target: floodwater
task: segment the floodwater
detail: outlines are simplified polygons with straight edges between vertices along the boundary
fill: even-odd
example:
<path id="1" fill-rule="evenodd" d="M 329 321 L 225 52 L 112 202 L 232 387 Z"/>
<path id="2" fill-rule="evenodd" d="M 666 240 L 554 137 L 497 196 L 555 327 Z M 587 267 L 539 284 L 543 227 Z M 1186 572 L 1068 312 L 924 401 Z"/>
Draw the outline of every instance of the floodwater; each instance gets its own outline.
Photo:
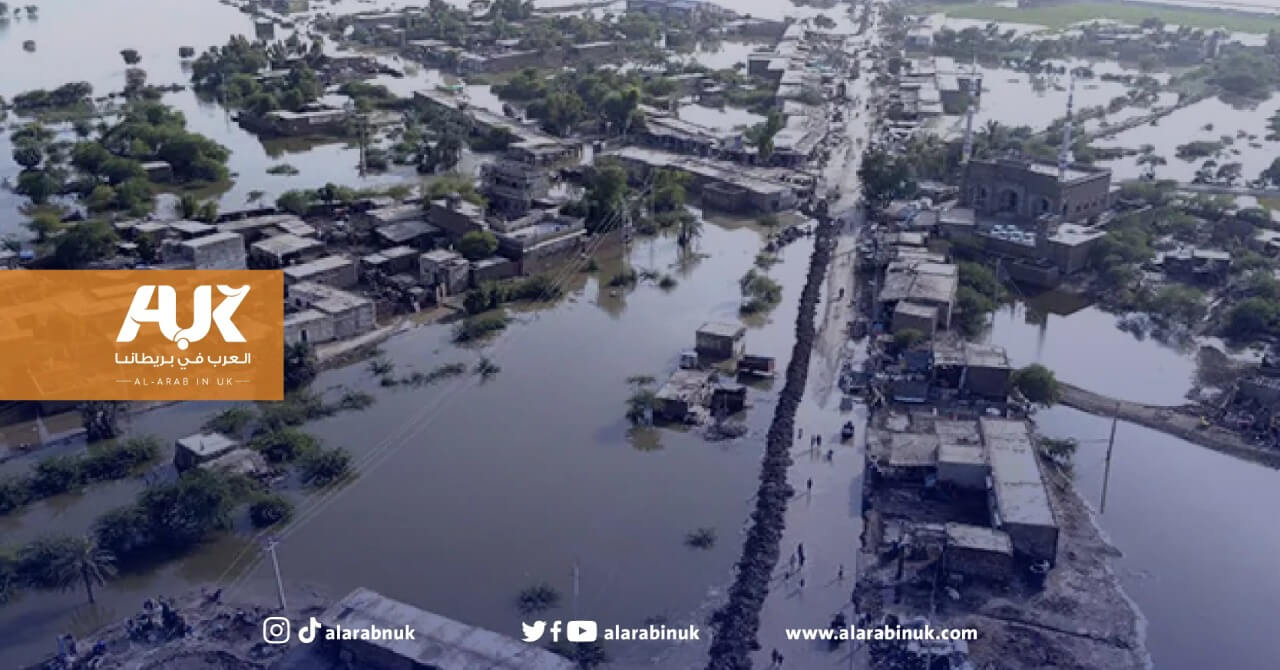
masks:
<path id="1" fill-rule="evenodd" d="M 1117 316 L 1061 293 L 1051 292 L 1027 301 L 1003 306 L 993 315 L 991 327 L 984 340 L 1005 348 L 1013 365 L 1019 367 L 1038 362 L 1053 370 L 1059 379 L 1096 392 L 1127 400 L 1152 404 L 1181 405 L 1194 381 L 1196 362 L 1194 349 L 1182 351 L 1161 344 L 1153 339 L 1142 340 L 1116 328 Z"/>
<path id="2" fill-rule="evenodd" d="M 728 106 L 717 108 L 696 103 L 680 104 L 678 115 L 680 119 L 709 128 L 721 131 L 743 130 L 766 120 L 764 116 L 739 108 Z"/>
<path id="3" fill-rule="evenodd" d="M 1028 126 L 1035 130 L 1044 130 L 1052 121 L 1066 114 L 1070 79 L 1069 75 L 1045 74 L 1034 75 L 1005 68 L 986 67 L 979 65 L 977 69 L 983 76 L 983 99 L 974 115 L 975 132 L 991 119 L 1007 127 Z M 1074 103 L 1077 110 L 1098 105 L 1106 105 L 1112 98 L 1124 95 L 1129 88 L 1122 83 L 1093 78 L 1077 80 Z M 1072 67 L 1101 65 L 1083 61 L 1067 63 Z M 963 116 L 959 116 L 960 126 L 963 129 Z"/>
<path id="4" fill-rule="evenodd" d="M 358 463 L 373 464 L 310 521 L 285 532 L 279 554 L 289 584 L 317 584 L 332 597 L 364 585 L 431 610 L 507 634 L 518 633 L 515 597 L 521 589 L 545 581 L 563 594 L 562 607 L 547 614 L 558 619 L 574 613 L 610 624 L 635 625 L 652 616 L 693 623 L 730 577 L 757 478 L 760 450 L 778 390 L 766 384 L 749 391 L 748 437 L 714 444 L 691 432 L 673 429 L 630 431 L 623 417 L 630 375 L 647 374 L 664 379 L 700 324 L 710 319 L 737 320 L 737 280 L 751 265 L 763 237 L 751 223 L 729 227 L 707 224 L 697 246 L 710 256 L 682 262 L 671 238 L 639 239 L 630 254 L 633 267 L 672 274 L 680 283 L 668 292 L 650 282 L 617 296 L 594 275 L 570 274 L 571 296 L 552 308 L 514 310 L 516 322 L 483 352 L 503 369 L 487 383 L 470 376 L 419 389 L 382 389 L 363 363 L 323 374 L 315 388 L 344 384 L 373 392 L 379 401 L 366 411 L 342 414 L 306 427 L 326 443 L 350 449 Z M 31 593 L 0 609 L 0 630 L 23 632 L 0 639 L 0 659 L 24 661 L 49 650 L 56 634 L 125 615 L 147 595 L 177 592 L 217 580 L 246 541 L 232 537 L 150 574 L 104 588 L 96 616 L 88 617 L 78 594 Z M 130 480 L 43 503 L 2 522 L 5 537 L 20 541 L 55 523 L 59 532 L 80 532 L 102 511 L 127 501 L 142 483 Z M 770 272 L 783 286 L 784 300 L 761 324 L 748 326 L 747 350 L 786 359 L 809 250 L 806 240 L 789 245 Z M 482 352 L 452 345 L 447 324 L 417 327 L 382 345 L 400 375 L 456 361 L 472 366 Z M 156 433 L 167 441 L 192 431 L 212 408 L 181 405 L 152 411 L 135 420 L 134 431 Z M 275 591 L 269 571 L 259 564 L 236 594 L 270 599 Z M 684 534 L 698 527 L 713 527 L 720 541 L 709 551 L 684 547 Z M 623 659 L 656 651 L 621 647 L 610 652 Z M 603 262 L 599 276 L 607 279 L 620 267 L 618 259 Z M 574 565 L 580 578 L 576 609 L 572 602 Z"/>
<path id="5" fill-rule="evenodd" d="M 1275 667 L 1275 659 L 1280 656 L 1280 640 L 1273 631 L 1275 604 L 1280 601 L 1280 582 L 1269 559 L 1280 552 L 1280 530 L 1273 520 L 1280 498 L 1276 471 L 1205 449 L 1177 438 L 1123 422 L 1117 428 L 1106 508 L 1098 522 L 1124 556 L 1112 562 L 1128 595 L 1137 603 L 1147 619 L 1147 644 L 1156 668 L 1232 668 L 1261 670 Z M 1081 495 L 1096 509 L 1100 504 L 1110 421 L 1064 407 L 1038 412 L 1035 419 L 1041 430 L 1052 437 L 1074 437 L 1081 442 L 1075 457 L 1076 480 Z"/>
<path id="6" fill-rule="evenodd" d="M 139 50 L 150 84 L 188 84 L 189 76 L 178 57 L 179 46 L 193 46 L 199 52 L 236 34 L 253 35 L 252 17 L 228 6 L 205 0 L 182 3 L 164 3 L 147 0 L 105 0 L 84 5 L 53 4 L 42 6 L 38 19 L 0 23 L 0 59 L 9 64 L 0 83 L 0 95 L 11 98 L 18 93 L 36 88 L 50 89 L 69 81 L 89 81 L 96 97 L 123 88 L 125 65 L 118 52 L 126 47 Z M 411 172 L 403 169 L 361 177 L 358 173 L 358 146 L 339 141 L 277 140 L 265 142 L 237 126 L 222 107 L 200 101 L 191 90 L 164 95 L 164 102 L 185 113 L 189 129 L 206 135 L 232 150 L 229 166 L 234 182 L 197 194 L 202 197 L 217 197 L 222 211 L 244 208 L 252 191 L 263 191 L 263 202 L 271 203 L 281 192 L 293 188 L 310 188 L 333 182 L 360 188 L 405 182 Z M 16 211 L 26 200 L 6 189 L 0 189 L 0 236 L 19 233 L 21 216 Z M 0 139 L 0 180 L 15 178 L 20 168 L 9 158 L 12 148 L 6 131 Z M 266 175 L 266 168 L 286 161 L 300 170 L 297 176 Z M 38 43 L 35 53 L 23 51 L 21 44 L 30 38 Z M 11 127 L 22 120 L 11 113 L 8 122 Z M 71 136 L 65 123 L 57 129 Z M 288 33 L 277 29 L 277 37 L 283 39 Z"/>
<path id="7" fill-rule="evenodd" d="M 747 41 L 725 40 L 719 41 L 699 42 L 691 52 L 676 55 L 676 60 L 688 63 L 696 63 L 712 69 L 726 69 L 733 68 L 738 64 L 745 66 L 751 53 L 760 50 L 772 49 L 773 45 L 770 41 Z"/>
<path id="8" fill-rule="evenodd" d="M 1124 554 L 1114 565 L 1127 592 L 1147 619 L 1147 644 L 1157 668 L 1270 668 L 1280 646 L 1265 629 L 1280 593 L 1280 583 L 1262 556 L 1271 556 L 1280 546 L 1280 530 L 1267 517 L 1276 504 L 1276 472 L 1137 425 L 1120 423 L 1117 433 L 1106 512 L 1099 524 Z M 1059 379 L 1123 399 L 1154 404 L 1182 404 L 1196 377 L 1195 351 L 1178 350 L 1151 339 L 1140 340 L 1114 327 L 1116 316 L 1053 292 L 998 310 L 986 339 L 1005 347 L 1015 367 L 1039 361 L 1054 370 Z M 1078 439 L 1075 470 L 1080 493 L 1096 510 L 1100 503 L 1109 420 L 1062 406 L 1036 413 L 1037 424 L 1046 435 Z"/>
<path id="9" fill-rule="evenodd" d="M 1219 165 L 1234 162 L 1242 163 L 1242 178 L 1247 181 L 1255 178 L 1270 165 L 1276 154 L 1278 144 L 1265 138 L 1269 135 L 1268 118 L 1280 109 L 1280 96 L 1274 95 L 1258 105 L 1237 107 L 1216 98 L 1207 99 L 1176 111 L 1160 119 L 1156 125 L 1144 124 L 1098 142 L 1099 146 L 1118 146 L 1137 148 L 1145 144 L 1154 145 L 1156 154 L 1165 157 L 1167 164 L 1157 168 L 1157 178 L 1190 182 L 1203 161 L 1214 158 Z M 1219 141 L 1224 135 L 1233 139 L 1221 155 L 1185 161 L 1176 157 L 1176 146 L 1194 141 Z M 1103 163 L 1111 168 L 1116 179 L 1139 178 L 1144 168 L 1136 163 L 1137 157 L 1131 156 Z M 1242 130 L 1246 137 L 1237 137 Z"/>

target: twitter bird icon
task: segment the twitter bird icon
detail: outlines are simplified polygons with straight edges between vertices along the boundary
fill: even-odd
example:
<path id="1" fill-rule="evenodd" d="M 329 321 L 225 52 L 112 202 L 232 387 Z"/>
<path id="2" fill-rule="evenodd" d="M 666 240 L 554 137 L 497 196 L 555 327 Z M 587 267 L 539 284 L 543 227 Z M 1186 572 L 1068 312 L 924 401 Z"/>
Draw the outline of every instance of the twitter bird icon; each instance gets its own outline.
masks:
<path id="1" fill-rule="evenodd" d="M 547 622 L 539 620 L 534 622 L 533 624 L 521 623 L 524 641 L 530 643 L 538 641 L 543 636 Z"/>

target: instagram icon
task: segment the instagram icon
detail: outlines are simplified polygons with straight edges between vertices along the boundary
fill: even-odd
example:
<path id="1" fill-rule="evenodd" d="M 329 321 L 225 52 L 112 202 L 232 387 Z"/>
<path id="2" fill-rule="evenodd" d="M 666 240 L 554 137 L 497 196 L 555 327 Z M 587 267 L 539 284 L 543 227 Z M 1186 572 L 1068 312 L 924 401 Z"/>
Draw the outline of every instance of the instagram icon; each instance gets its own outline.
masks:
<path id="1" fill-rule="evenodd" d="M 285 644 L 290 640 L 291 634 L 291 624 L 289 618 L 276 616 L 264 618 L 262 626 L 262 635 L 263 639 L 266 644 L 276 645 Z"/>

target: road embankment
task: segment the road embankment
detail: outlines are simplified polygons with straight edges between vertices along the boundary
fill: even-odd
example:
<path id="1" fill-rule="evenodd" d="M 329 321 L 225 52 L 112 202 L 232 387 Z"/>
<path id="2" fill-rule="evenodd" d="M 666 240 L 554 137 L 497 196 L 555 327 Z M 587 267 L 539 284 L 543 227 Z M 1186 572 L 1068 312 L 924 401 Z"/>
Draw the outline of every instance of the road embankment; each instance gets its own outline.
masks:
<path id="1" fill-rule="evenodd" d="M 1068 384 L 1061 383 L 1061 404 L 1096 415 L 1105 416 L 1116 416 L 1123 420 L 1166 433 L 1217 451 L 1274 468 L 1280 469 L 1280 451 L 1249 442 L 1237 433 L 1218 426 L 1202 426 L 1201 416 L 1190 407 L 1153 406 L 1116 399 Z"/>
<path id="2" fill-rule="evenodd" d="M 792 462 L 790 451 L 795 433 L 795 416 L 806 387 L 811 354 L 816 340 L 815 319 L 822 285 L 830 262 L 837 222 L 829 220 L 817 226 L 809 271 L 801 293 L 793 351 L 786 370 L 785 380 L 767 436 L 755 507 L 727 602 L 711 616 L 712 639 L 707 670 L 739 670 L 751 668 L 751 654 L 758 645 L 756 638 L 759 627 L 760 612 L 768 593 L 771 576 L 778 561 L 787 505 L 794 492 L 788 481 L 788 470 Z"/>

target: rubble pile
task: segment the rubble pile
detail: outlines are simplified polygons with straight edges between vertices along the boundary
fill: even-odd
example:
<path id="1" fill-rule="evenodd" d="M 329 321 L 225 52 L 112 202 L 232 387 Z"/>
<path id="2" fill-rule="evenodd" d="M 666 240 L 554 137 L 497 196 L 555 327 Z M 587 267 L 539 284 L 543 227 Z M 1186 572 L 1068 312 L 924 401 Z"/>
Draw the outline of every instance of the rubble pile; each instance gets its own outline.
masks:
<path id="1" fill-rule="evenodd" d="M 735 581 L 730 589 L 728 601 L 711 616 L 712 640 L 708 670 L 725 670 L 751 667 L 750 654 L 760 647 L 755 637 L 759 626 L 759 613 L 766 597 L 771 576 L 778 559 L 786 506 L 794 491 L 786 479 L 792 460 L 789 453 L 795 433 L 794 419 L 805 389 L 811 353 L 816 336 L 814 323 L 822 285 L 830 259 L 839 222 L 827 218 L 817 226 L 815 243 L 808 274 L 801 296 L 796 326 L 796 339 L 775 414 L 768 432 L 755 510 L 751 514 L 752 523 L 737 568 Z"/>

